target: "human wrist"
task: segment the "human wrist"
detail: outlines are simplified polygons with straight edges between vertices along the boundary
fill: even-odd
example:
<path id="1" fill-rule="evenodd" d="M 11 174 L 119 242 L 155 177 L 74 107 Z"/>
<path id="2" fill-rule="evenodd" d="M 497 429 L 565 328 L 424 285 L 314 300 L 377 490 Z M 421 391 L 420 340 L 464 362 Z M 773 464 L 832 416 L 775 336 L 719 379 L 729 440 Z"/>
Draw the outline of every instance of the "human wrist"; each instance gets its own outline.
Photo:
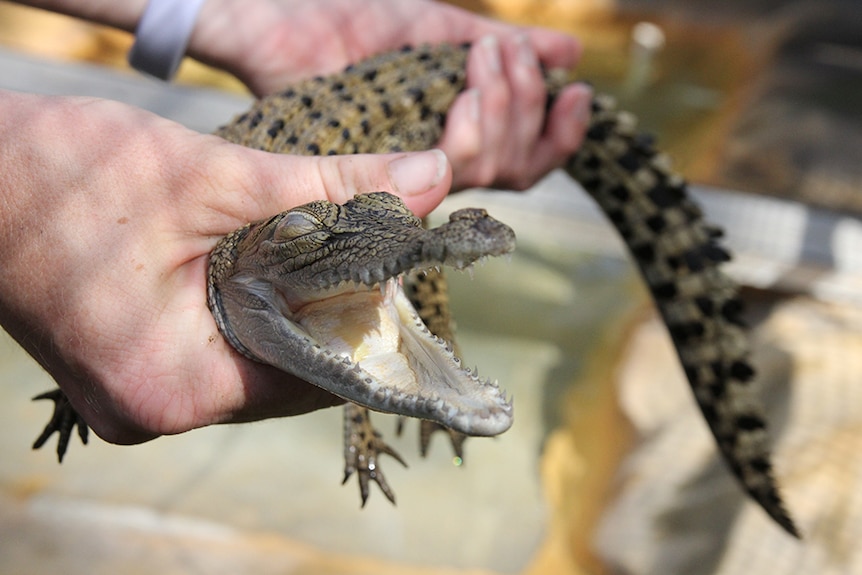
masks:
<path id="1" fill-rule="evenodd" d="M 0 256 L 9 254 L 9 248 L 14 247 L 13 240 L 18 230 L 26 226 L 26 221 L 33 209 L 39 202 L 30 191 L 39 171 L 33 164 L 38 158 L 40 147 L 38 142 L 31 139 L 33 128 L 37 129 L 40 122 L 40 115 L 49 113 L 53 107 L 49 102 L 57 98 L 10 91 L 0 90 L 0 114 L 5 119 L 0 124 L 0 170 L 4 174 L 0 192 Z"/>
<path id="2" fill-rule="evenodd" d="M 3 270 L 0 280 L 0 322 L 8 332 L 18 339 L 22 333 L 27 333 L 32 340 L 40 340 L 42 334 L 36 327 L 42 318 L 25 312 L 29 309 L 38 308 L 38 302 L 50 300 L 50 288 L 40 275 L 37 263 L 43 261 L 50 250 L 63 249 L 62 242 L 58 247 L 53 231 L 58 223 L 67 219 L 65 207 L 75 202 L 62 202 L 56 194 L 57 188 L 45 181 L 53 167 L 43 153 L 52 145 L 38 140 L 42 129 L 56 115 L 58 98 L 12 92 L 0 91 L 0 113 L 6 120 L 0 124 L 0 170 L 4 174 L 3 183 L 0 187 L 0 266 Z"/>
<path id="3" fill-rule="evenodd" d="M 351 60 L 346 58 L 345 39 L 340 27 L 344 22 L 345 2 L 311 2 L 296 0 L 206 0 L 189 45 L 189 55 L 200 61 L 233 74 L 258 96 L 264 96 L 291 83 L 310 76 L 338 71 Z"/>
<path id="4" fill-rule="evenodd" d="M 234 74 L 244 81 L 242 71 L 263 39 L 260 32 L 280 17 L 281 8 L 268 0 L 207 0 L 200 9 L 197 21 L 189 40 L 187 54 L 199 61 Z"/>

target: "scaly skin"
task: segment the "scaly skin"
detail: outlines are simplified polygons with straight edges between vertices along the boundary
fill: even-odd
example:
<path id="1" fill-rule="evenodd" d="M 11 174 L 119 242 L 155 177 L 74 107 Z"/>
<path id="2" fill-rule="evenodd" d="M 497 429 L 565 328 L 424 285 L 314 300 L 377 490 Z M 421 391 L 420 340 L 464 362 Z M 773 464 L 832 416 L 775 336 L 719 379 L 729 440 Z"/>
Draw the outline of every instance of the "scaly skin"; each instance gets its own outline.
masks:
<path id="1" fill-rule="evenodd" d="M 611 100 L 598 95 L 594 100 L 592 122 L 582 149 L 567 163 L 566 171 L 589 191 L 623 237 L 639 267 L 665 321 L 699 405 L 727 462 L 748 492 L 786 531 L 799 536 L 781 501 L 772 476 L 764 420 L 748 384 L 755 374 L 748 360 L 749 346 L 739 318 L 741 306 L 735 285 L 717 269 L 730 256 L 716 243 L 719 232 L 705 223 L 697 206 L 690 200 L 684 180 L 669 170 L 668 161 L 653 148 L 650 139 L 636 132 L 632 116 L 615 110 Z M 356 64 L 339 74 L 305 81 L 256 103 L 252 109 L 216 132 L 234 143 L 272 152 L 315 155 L 322 154 L 377 153 L 430 149 L 440 137 L 448 108 L 465 86 L 466 46 L 437 46 L 388 53 Z M 571 79 L 565 73 L 553 71 L 546 74 L 550 99 Z M 365 400 L 364 405 L 386 410 L 388 406 Z"/>

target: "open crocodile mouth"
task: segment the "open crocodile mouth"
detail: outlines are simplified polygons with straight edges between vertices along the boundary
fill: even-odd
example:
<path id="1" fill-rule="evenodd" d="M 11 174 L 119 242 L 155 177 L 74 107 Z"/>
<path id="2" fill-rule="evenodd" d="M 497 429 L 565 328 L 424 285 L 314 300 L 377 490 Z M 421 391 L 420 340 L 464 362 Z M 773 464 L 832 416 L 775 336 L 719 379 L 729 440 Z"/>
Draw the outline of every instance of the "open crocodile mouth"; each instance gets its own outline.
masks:
<path id="1" fill-rule="evenodd" d="M 345 399 L 374 410 L 428 419 L 467 435 L 497 435 L 512 425 L 512 405 L 498 385 L 462 367 L 449 344 L 431 333 L 406 296 L 398 279 L 404 274 L 443 265 L 463 270 L 482 258 L 510 253 L 515 248 L 515 232 L 477 207 L 453 211 L 448 222 L 432 229 L 421 228 L 420 222 L 395 195 L 381 192 L 359 195 L 340 206 L 319 200 L 244 227 L 222 239 L 211 254 L 207 299 L 220 331 L 236 350 L 254 360 L 273 365 Z"/>
<path id="2" fill-rule="evenodd" d="M 286 317 L 325 353 L 351 362 L 370 396 L 372 409 L 428 418 L 468 435 L 497 435 L 507 430 L 512 424 L 512 406 L 496 381 L 480 378 L 477 373 L 463 367 L 448 343 L 430 332 L 406 296 L 396 276 L 379 283 L 370 285 L 352 283 L 323 293 L 324 297 L 282 310 Z"/>

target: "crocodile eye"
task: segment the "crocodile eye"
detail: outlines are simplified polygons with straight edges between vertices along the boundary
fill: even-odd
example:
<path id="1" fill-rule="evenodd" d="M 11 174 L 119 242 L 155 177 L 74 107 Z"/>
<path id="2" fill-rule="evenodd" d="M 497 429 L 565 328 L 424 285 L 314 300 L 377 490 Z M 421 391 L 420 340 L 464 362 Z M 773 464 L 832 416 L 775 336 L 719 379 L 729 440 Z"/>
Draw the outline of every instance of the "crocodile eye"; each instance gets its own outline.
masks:
<path id="1" fill-rule="evenodd" d="M 279 222 L 274 234 L 277 239 L 284 240 L 289 240 L 317 231 L 321 230 L 321 223 L 311 215 L 300 211 L 290 211 Z"/>

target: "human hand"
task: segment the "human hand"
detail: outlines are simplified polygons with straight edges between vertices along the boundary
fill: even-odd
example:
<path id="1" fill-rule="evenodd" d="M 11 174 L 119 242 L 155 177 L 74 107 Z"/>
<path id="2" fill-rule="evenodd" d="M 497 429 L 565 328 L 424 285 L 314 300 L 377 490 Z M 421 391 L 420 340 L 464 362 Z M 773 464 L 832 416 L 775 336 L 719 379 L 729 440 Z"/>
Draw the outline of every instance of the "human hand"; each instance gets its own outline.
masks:
<path id="1" fill-rule="evenodd" d="M 338 403 L 342 400 L 280 371 L 240 357 L 220 335 L 206 304 L 207 255 L 219 238 L 242 225 L 317 198 L 343 202 L 357 192 L 386 189 L 397 193 L 421 216 L 443 199 L 450 185 L 451 173 L 442 153 L 330 157 L 277 156 L 232 145 L 216 137 L 197 134 L 177 124 L 123 104 L 103 100 L 42 97 L 0 92 L 0 169 L 4 175 L 0 199 L 0 323 L 53 376 L 78 411 L 99 436 L 114 443 L 134 443 L 215 423 L 245 421 L 298 414 Z"/>
<path id="2" fill-rule="evenodd" d="M 323 0 L 316 2 L 297 0 L 208 0 L 203 8 L 191 40 L 190 55 L 235 73 L 258 95 L 274 92 L 301 78 L 338 71 L 347 64 L 406 44 L 475 42 L 468 61 L 467 89 L 452 106 L 440 146 L 453 165 L 455 190 L 478 185 L 524 189 L 564 161 L 579 147 L 589 116 L 590 90 L 578 84 L 564 89 L 546 116 L 545 111 L 545 90 L 540 71 L 540 62 L 547 68 L 572 68 L 580 55 L 580 45 L 568 35 L 543 29 L 518 27 L 491 20 L 442 3 L 423 0 Z"/>

